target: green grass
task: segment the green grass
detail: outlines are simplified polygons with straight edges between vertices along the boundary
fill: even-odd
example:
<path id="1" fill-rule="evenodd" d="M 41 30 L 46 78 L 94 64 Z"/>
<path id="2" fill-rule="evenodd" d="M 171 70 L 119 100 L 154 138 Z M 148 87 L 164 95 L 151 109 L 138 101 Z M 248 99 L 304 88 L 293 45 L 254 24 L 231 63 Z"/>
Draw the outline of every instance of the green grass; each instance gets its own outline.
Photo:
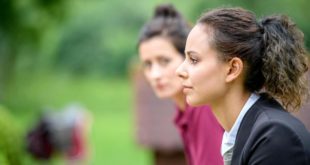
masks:
<path id="1" fill-rule="evenodd" d="M 34 122 L 43 109 L 47 107 L 60 109 L 71 103 L 78 103 L 88 109 L 92 117 L 92 129 L 89 137 L 90 149 L 90 164 L 95 165 L 144 165 L 151 164 L 151 156 L 149 152 L 138 147 L 134 139 L 133 103 L 131 85 L 129 79 L 110 79 L 104 80 L 95 76 L 91 77 L 77 78 L 73 78 L 64 74 L 42 74 L 38 75 L 24 75 L 16 77 L 6 90 L 6 94 L 2 103 L 11 110 L 18 122 L 26 131 Z M 63 164 L 61 160 L 54 164 Z"/>

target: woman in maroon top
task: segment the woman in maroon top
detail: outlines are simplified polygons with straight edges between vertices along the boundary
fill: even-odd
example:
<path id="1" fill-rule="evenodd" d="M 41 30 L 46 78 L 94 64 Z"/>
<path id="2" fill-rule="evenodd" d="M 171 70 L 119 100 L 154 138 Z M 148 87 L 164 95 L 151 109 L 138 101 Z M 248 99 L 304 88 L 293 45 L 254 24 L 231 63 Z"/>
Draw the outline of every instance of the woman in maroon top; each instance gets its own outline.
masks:
<path id="1" fill-rule="evenodd" d="M 177 67 L 184 61 L 184 53 L 186 38 L 191 28 L 176 9 L 171 5 L 159 5 L 156 9 L 152 20 L 145 24 L 141 32 L 139 39 L 138 46 L 140 58 L 142 62 L 144 74 L 154 91 L 159 98 L 171 98 L 175 103 L 178 110 L 175 120 L 176 125 L 180 132 L 185 148 L 185 153 L 188 160 L 188 164 L 193 165 L 223 165 L 223 160 L 220 154 L 220 148 L 223 134 L 223 130 L 215 118 L 208 106 L 203 106 L 194 108 L 187 105 L 185 101 L 185 97 L 182 91 L 182 85 L 176 73 Z"/>

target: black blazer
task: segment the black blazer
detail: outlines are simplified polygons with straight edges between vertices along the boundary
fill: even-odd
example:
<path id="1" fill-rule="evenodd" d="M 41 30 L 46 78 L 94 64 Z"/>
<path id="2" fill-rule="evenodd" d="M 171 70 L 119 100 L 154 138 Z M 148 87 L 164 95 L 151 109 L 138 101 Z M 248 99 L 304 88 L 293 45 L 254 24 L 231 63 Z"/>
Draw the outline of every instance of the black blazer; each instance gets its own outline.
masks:
<path id="1" fill-rule="evenodd" d="M 249 110 L 244 117 L 241 123 L 237 134 L 231 165 L 310 165 L 310 134 L 305 127 L 300 121 L 284 110 L 282 106 L 278 102 L 264 94 L 262 94 L 260 98 Z"/>

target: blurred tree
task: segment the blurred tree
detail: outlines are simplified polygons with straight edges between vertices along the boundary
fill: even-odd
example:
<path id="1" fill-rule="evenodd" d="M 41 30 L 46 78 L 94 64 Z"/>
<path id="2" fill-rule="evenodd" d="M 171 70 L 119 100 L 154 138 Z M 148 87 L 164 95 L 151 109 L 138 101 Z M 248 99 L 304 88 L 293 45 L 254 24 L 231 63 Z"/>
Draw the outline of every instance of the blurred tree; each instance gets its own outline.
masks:
<path id="1" fill-rule="evenodd" d="M 66 1 L 60 0 L 31 0 L 27 1 L 11 0 L 0 0 L 0 91 L 3 92 L 4 86 L 10 79 L 13 73 L 14 67 L 18 56 L 22 54 L 21 52 L 26 51 L 32 56 L 35 56 L 42 38 L 41 36 L 44 32 L 49 26 L 61 21 L 65 18 Z M 2 97 L 4 93 L 0 93 L 0 97 Z"/>
<path id="2" fill-rule="evenodd" d="M 72 21 L 65 27 L 54 59 L 56 68 L 64 70 L 68 70 L 72 73 L 81 75 L 82 74 L 88 74 L 94 72 L 98 72 L 107 76 L 124 76 L 127 70 L 128 62 L 132 56 L 136 55 L 136 48 L 137 34 L 141 25 L 144 21 L 144 15 L 143 10 L 136 10 L 138 6 L 142 6 L 143 2 L 132 6 L 132 2 L 128 1 L 103 1 L 95 3 L 75 2 L 76 6 Z M 90 13 L 88 9 L 92 9 Z M 80 4 L 83 4 L 80 9 Z"/>

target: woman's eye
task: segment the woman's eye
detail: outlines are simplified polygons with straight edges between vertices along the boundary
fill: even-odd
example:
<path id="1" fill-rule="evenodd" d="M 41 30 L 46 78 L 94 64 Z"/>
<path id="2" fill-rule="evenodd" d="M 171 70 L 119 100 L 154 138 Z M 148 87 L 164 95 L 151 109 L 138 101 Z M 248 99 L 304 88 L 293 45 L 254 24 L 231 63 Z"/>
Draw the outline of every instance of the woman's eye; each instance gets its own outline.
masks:
<path id="1" fill-rule="evenodd" d="M 189 60 L 191 64 L 197 64 L 198 62 L 198 60 L 194 58 L 190 57 L 189 56 Z"/>

